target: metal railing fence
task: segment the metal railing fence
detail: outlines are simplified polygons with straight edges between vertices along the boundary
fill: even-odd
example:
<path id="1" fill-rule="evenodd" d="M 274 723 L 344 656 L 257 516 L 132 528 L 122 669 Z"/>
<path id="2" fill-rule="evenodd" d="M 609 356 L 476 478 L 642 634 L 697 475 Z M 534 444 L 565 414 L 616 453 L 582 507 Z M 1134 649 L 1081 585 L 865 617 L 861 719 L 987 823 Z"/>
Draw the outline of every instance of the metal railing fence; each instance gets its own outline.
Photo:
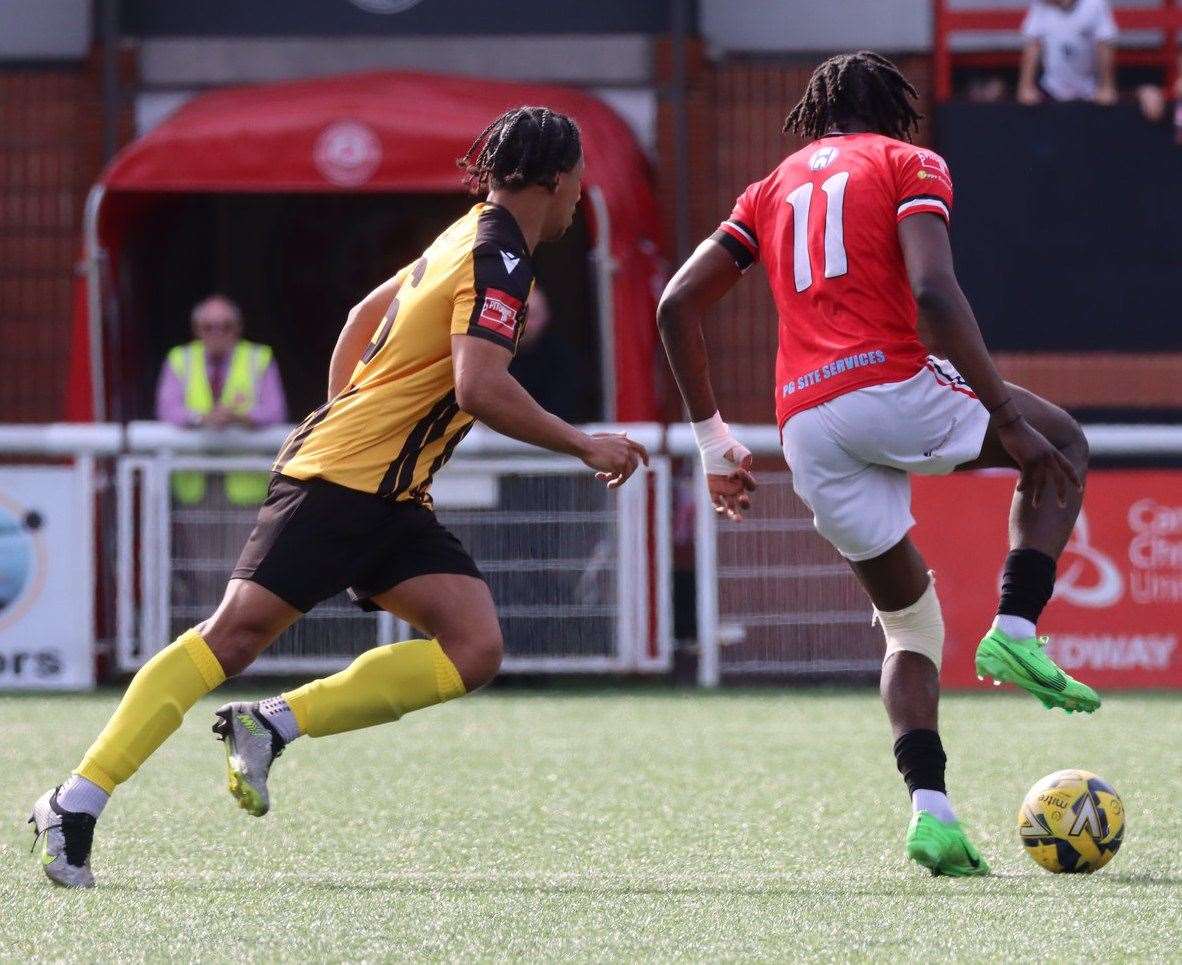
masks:
<path id="1" fill-rule="evenodd" d="M 673 664 L 673 517 L 686 518 L 687 505 L 675 514 L 673 466 L 694 467 L 692 546 L 699 684 L 707 687 L 744 676 L 873 673 L 879 664 L 880 634 L 870 627 L 870 609 L 846 565 L 816 533 L 781 460 L 779 433 L 773 425 L 732 426 L 736 434 L 763 462 L 758 500 L 742 524 L 722 524 L 711 510 L 688 425 L 589 426 L 630 433 L 654 453 L 652 465 L 615 493 L 608 493 L 577 460 L 544 452 L 480 428 L 470 434 L 433 487 L 439 516 L 466 544 L 493 587 L 507 642 L 506 672 L 664 672 Z M 215 480 L 228 471 L 265 471 L 287 430 L 189 432 L 154 423 L 127 425 L 0 426 L 0 456 L 6 463 L 72 459 L 92 479 L 99 513 L 100 560 L 114 580 L 100 580 L 99 598 L 112 581 L 116 666 L 130 670 L 214 608 L 255 515 L 254 508 L 229 504 Z M 334 670 L 374 644 L 406 638 L 414 631 L 389 614 L 363 614 L 342 597 L 329 601 L 297 624 L 257 665 L 258 671 L 312 673 Z M 1182 425 L 1094 425 L 1084 427 L 1095 459 L 1177 459 L 1182 453 Z M 179 506 L 170 495 L 171 475 L 199 470 L 215 482 L 204 500 Z"/>

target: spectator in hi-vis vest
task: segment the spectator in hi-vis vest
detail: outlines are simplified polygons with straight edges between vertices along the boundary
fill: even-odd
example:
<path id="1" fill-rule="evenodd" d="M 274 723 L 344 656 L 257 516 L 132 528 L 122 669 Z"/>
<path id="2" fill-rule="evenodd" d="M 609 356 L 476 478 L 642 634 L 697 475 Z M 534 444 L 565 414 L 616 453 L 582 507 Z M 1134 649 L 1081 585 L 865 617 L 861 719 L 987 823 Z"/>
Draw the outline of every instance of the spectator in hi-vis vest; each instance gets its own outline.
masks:
<path id="1" fill-rule="evenodd" d="M 242 318 L 238 306 L 226 296 L 214 294 L 198 303 L 192 311 L 193 341 L 171 349 L 163 365 L 157 387 L 157 419 L 180 427 L 222 429 L 233 425 L 254 428 L 280 423 L 286 420 L 286 402 L 271 347 L 242 340 Z M 226 496 L 235 506 L 261 503 L 266 495 L 268 473 L 235 472 L 225 475 Z M 173 473 L 172 492 L 177 501 L 189 505 L 201 502 L 206 492 L 206 476 L 198 472 Z"/>

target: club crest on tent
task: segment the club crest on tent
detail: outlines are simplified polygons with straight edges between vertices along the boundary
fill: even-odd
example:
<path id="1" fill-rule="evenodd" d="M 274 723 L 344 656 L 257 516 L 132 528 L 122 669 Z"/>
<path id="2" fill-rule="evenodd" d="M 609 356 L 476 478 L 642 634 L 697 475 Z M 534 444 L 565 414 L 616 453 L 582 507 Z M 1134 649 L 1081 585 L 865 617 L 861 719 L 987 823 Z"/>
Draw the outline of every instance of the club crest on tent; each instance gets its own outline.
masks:
<path id="1" fill-rule="evenodd" d="M 342 121 L 333 123 L 326 127 L 317 139 L 313 153 L 314 164 L 327 180 L 342 186 L 358 186 L 368 181 L 376 171 L 382 159 L 381 143 L 376 133 L 367 125 L 354 121 Z"/>

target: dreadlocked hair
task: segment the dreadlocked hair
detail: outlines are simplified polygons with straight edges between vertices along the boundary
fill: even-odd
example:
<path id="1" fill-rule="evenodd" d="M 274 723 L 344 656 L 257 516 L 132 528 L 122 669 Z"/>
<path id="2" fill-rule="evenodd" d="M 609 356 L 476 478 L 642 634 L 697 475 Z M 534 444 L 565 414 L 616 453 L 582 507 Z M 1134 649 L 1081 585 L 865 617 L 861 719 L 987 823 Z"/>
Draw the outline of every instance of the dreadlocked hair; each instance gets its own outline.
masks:
<path id="1" fill-rule="evenodd" d="M 554 189 L 560 174 L 573 169 L 582 153 L 579 127 L 568 117 L 544 107 L 523 106 L 506 112 L 491 123 L 475 140 L 465 155 L 456 162 L 464 172 L 463 182 L 474 193 L 495 189 L 519 189 L 534 185 Z"/>
<path id="2" fill-rule="evenodd" d="M 864 50 L 854 53 L 834 56 L 821 63 L 814 71 L 800 100 L 786 117 L 783 133 L 794 132 L 812 141 L 831 131 L 835 126 L 854 118 L 862 120 L 876 131 L 893 138 L 909 141 L 922 116 L 910 102 L 918 98 L 917 91 L 892 62 L 873 51 Z"/>

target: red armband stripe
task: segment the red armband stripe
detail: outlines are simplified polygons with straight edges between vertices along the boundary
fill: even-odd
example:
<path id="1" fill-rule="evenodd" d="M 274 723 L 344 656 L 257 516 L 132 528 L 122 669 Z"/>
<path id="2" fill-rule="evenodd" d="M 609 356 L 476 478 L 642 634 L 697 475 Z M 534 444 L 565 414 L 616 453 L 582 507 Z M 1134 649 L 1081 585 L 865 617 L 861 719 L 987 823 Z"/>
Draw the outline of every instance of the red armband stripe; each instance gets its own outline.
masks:
<path id="1" fill-rule="evenodd" d="M 923 196 L 905 200 L 897 207 L 897 215 L 899 219 L 918 213 L 938 213 L 946 220 L 950 220 L 950 212 L 948 206 L 942 199 L 932 196 Z"/>
<path id="2" fill-rule="evenodd" d="M 758 252 L 758 243 L 754 232 L 745 225 L 732 219 L 722 221 L 719 228 L 744 245 L 754 257 Z"/>

